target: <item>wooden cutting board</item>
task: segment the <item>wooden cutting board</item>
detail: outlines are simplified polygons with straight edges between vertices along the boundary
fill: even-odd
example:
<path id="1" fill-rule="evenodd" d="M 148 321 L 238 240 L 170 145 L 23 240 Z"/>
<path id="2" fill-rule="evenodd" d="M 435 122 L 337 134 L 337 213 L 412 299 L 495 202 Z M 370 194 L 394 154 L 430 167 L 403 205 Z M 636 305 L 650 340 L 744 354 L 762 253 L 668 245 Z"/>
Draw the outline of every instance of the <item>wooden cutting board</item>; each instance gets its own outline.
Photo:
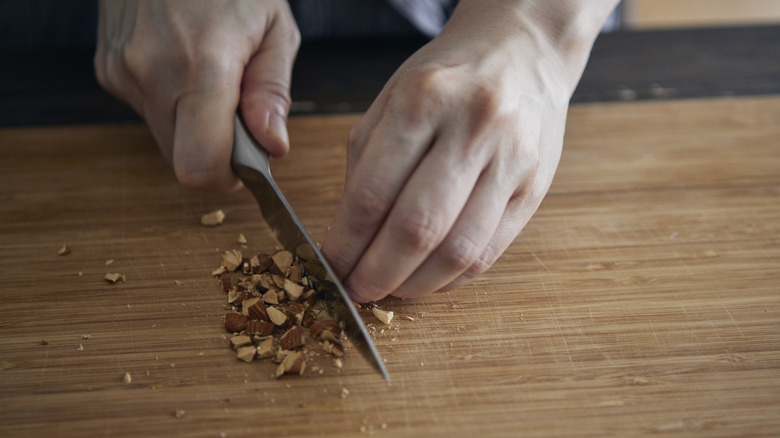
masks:
<path id="1" fill-rule="evenodd" d="M 226 437 L 247 436 L 432 437 L 692 435 L 719 436 L 780 436 L 780 97 L 576 106 L 570 112 L 564 155 L 553 187 L 536 216 L 496 265 L 484 276 L 458 291 L 412 300 L 389 300 L 385 306 L 414 320 L 399 318 L 386 327 L 367 317 L 393 380 L 389 387 L 357 354 L 348 354 L 341 370 L 331 366 L 294 378 L 272 379 L 273 363 L 240 363 L 229 349 L 222 322 L 225 297 L 211 271 L 219 265 L 222 251 L 239 247 L 237 235 L 247 235 L 247 251 L 271 251 L 276 243 L 248 193 L 225 196 L 188 190 L 178 185 L 143 125 L 52 127 L 0 131 L 0 436 L 167 436 Z M 346 135 L 357 116 L 330 116 L 291 119 L 292 152 L 287 160 L 272 163 L 274 175 L 315 238 L 322 240 L 342 188 Z M 213 229 L 199 226 L 199 215 L 220 208 L 228 214 L 224 224 Z M 127 283 L 109 284 L 102 278 L 108 271 L 125 274 Z M 56 254 L 64 243 L 73 250 L 67 257 Z"/>

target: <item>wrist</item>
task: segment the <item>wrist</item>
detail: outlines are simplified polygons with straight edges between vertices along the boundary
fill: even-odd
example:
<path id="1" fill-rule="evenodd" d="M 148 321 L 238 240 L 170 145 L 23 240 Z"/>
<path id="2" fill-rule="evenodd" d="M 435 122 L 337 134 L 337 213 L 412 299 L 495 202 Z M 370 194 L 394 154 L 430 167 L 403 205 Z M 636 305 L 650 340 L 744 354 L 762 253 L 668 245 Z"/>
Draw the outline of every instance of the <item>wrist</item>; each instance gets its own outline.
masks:
<path id="1" fill-rule="evenodd" d="M 485 41 L 487 45 L 482 50 L 493 50 L 499 47 L 508 47 L 516 53 L 527 53 L 530 48 L 539 60 L 549 65 L 549 69 L 569 95 L 574 91 L 587 62 L 593 44 L 607 18 L 620 0 L 521 0 L 509 1 L 487 0 L 461 0 L 443 33 L 460 32 L 464 29 L 473 29 L 473 37 Z"/>

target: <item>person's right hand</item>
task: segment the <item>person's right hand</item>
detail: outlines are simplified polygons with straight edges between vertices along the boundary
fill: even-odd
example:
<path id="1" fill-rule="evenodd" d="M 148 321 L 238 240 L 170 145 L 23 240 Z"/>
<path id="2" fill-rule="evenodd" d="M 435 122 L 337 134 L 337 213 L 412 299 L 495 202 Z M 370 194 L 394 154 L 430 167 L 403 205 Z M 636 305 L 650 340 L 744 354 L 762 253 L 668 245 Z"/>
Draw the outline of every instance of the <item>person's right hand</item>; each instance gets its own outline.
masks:
<path id="1" fill-rule="evenodd" d="M 146 121 L 162 153 L 172 164 L 177 177 L 184 185 L 228 191 L 240 185 L 230 166 L 232 147 L 234 115 L 239 106 L 250 131 L 272 156 L 284 156 L 289 148 L 286 121 L 290 103 L 289 91 L 292 66 L 300 43 L 300 34 L 285 0 L 134 1 L 100 0 L 98 43 L 94 61 L 97 78 L 102 86 L 133 107 Z"/>

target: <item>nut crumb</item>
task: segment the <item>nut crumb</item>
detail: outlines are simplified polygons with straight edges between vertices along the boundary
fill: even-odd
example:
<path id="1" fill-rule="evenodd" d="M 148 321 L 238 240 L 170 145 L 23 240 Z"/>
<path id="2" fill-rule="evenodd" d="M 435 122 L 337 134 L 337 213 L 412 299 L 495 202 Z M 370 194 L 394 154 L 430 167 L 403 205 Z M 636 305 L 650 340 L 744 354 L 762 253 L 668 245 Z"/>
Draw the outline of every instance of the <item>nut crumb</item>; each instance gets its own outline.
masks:
<path id="1" fill-rule="evenodd" d="M 202 216 L 200 221 L 203 226 L 216 226 L 222 224 L 226 216 L 224 212 L 220 209 L 203 215 Z"/>
<path id="2" fill-rule="evenodd" d="M 178 286 L 182 286 L 183 284 L 183 282 L 179 280 L 174 280 L 174 281 L 177 287 Z"/>
<path id="3" fill-rule="evenodd" d="M 48 342 L 48 341 L 44 339 L 41 340 L 41 345 L 45 346 L 50 344 Z"/>
<path id="4" fill-rule="evenodd" d="M 71 249 L 66 245 L 63 245 L 58 251 L 57 255 L 62 256 L 67 255 L 71 253 Z"/>
<path id="5" fill-rule="evenodd" d="M 242 233 L 240 233 L 237 239 L 237 242 L 240 244 L 247 244 L 247 240 L 244 234 Z"/>
<path id="6" fill-rule="evenodd" d="M 173 414 L 175 418 L 179 419 L 183 418 L 186 414 L 186 411 L 184 410 L 175 410 Z"/>
<path id="7" fill-rule="evenodd" d="M 80 345 L 75 349 L 78 351 L 83 351 L 84 349 L 83 345 L 82 344 L 78 344 Z"/>
<path id="8" fill-rule="evenodd" d="M 394 315 L 394 311 L 385 311 L 377 307 L 373 307 L 372 312 L 375 317 L 385 324 L 389 324 L 392 320 Z"/>
<path id="9" fill-rule="evenodd" d="M 132 377 L 130 373 L 128 371 L 123 377 L 123 382 L 126 384 L 130 384 L 132 381 Z"/>
<path id="10" fill-rule="evenodd" d="M 114 259 L 110 259 L 105 262 L 105 266 L 108 266 L 113 264 L 114 263 Z"/>
<path id="11" fill-rule="evenodd" d="M 126 278 L 125 275 L 118 273 L 107 273 L 104 277 L 104 279 L 110 283 L 114 284 L 120 281 L 124 283 L 126 282 Z"/>
<path id="12" fill-rule="evenodd" d="M 341 397 L 342 399 L 347 397 L 349 394 L 350 393 L 348 389 L 346 388 L 342 388 L 341 391 Z"/>
<path id="13" fill-rule="evenodd" d="M 86 340 L 90 339 L 91 337 L 91 335 L 90 334 L 86 334 L 81 336 L 81 339 Z"/>

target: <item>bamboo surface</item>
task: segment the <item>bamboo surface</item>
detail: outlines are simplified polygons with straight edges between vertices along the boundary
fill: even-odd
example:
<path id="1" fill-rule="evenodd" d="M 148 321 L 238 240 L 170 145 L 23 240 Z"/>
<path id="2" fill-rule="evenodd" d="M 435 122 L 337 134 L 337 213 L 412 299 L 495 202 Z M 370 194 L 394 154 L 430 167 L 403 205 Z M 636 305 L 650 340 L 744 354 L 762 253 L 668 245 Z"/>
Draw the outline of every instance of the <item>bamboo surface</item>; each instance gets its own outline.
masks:
<path id="1" fill-rule="evenodd" d="M 367 316 L 393 381 L 390 386 L 357 355 L 348 351 L 341 369 L 325 364 L 322 371 L 274 380 L 272 362 L 240 363 L 228 347 L 222 320 L 225 297 L 211 272 L 219 265 L 223 251 L 242 247 L 235 241 L 240 232 L 248 238 L 247 251 L 270 251 L 277 245 L 251 197 L 244 192 L 226 196 L 181 188 L 142 124 L 0 129 L 0 435 L 7 437 L 178 436 L 205 437 L 276 436 L 499 437 L 532 436 L 780 436 L 780 96 L 577 106 L 570 111 L 563 157 L 552 190 L 528 226 L 490 271 L 461 290 L 414 300 L 388 300 L 385 305 L 400 315 L 388 327 Z M 271 164 L 276 179 L 315 239 L 323 238 L 342 188 L 346 136 L 357 116 L 323 116 L 291 119 L 292 154 Z M 228 214 L 224 224 L 211 229 L 198 224 L 201 214 L 220 208 Z M 108 284 L 103 278 L 108 271 L 125 274 L 126 283 Z M 69 256 L 56 255 L 62 244 L 72 248 Z"/>

